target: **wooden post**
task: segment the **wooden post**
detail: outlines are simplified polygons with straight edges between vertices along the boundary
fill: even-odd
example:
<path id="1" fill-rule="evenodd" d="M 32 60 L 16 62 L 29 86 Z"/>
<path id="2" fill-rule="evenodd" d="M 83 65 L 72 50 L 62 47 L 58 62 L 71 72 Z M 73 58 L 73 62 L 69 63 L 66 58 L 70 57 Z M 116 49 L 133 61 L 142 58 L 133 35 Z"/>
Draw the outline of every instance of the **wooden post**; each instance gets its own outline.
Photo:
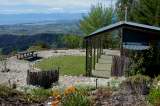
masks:
<path id="1" fill-rule="evenodd" d="M 85 40 L 86 46 L 86 76 L 90 76 L 88 74 L 88 56 L 89 58 L 88 53 L 88 40 L 87 39 Z"/>
<path id="2" fill-rule="evenodd" d="M 92 59 L 92 55 L 93 57 L 92 52 L 92 46 L 93 48 L 92 44 L 92 40 L 90 39 L 89 39 L 90 48 L 89 49 L 89 65 L 90 63 L 89 67 L 90 65 L 89 70 L 89 76 L 91 76 L 92 70 L 92 64 L 93 66 Z"/>
<path id="3" fill-rule="evenodd" d="M 96 44 L 97 52 L 97 64 L 98 62 L 99 52 L 98 54 L 99 50 L 98 52 L 98 46 L 99 42 L 97 38 L 96 40 Z"/>
<path id="4" fill-rule="evenodd" d="M 123 47 L 123 38 L 124 34 L 123 29 L 122 27 L 120 30 L 120 43 L 121 41 L 120 46 L 120 65 L 121 63 L 120 68 L 122 73 L 123 71 L 123 65 L 122 62 L 123 64 L 123 59 L 122 59 L 124 54 Z"/>
<path id="5" fill-rule="evenodd" d="M 96 49 L 95 38 L 94 40 L 94 44 L 93 42 L 94 48 L 94 61 L 93 68 L 95 71 L 96 59 Z"/>
<path id="6" fill-rule="evenodd" d="M 86 39 L 86 74 L 87 76 L 91 76 L 92 66 L 92 44 L 91 39 Z"/>

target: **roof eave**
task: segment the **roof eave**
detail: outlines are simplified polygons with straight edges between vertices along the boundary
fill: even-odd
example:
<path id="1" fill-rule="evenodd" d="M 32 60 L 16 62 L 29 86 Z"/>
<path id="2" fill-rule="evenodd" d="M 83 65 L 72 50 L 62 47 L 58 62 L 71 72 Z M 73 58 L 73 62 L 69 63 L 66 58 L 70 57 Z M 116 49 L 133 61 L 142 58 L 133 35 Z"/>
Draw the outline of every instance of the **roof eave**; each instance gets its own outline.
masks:
<path id="1" fill-rule="evenodd" d="M 131 22 L 121 21 L 120 22 L 113 24 L 110 25 L 99 29 L 85 37 L 84 39 L 86 39 L 94 36 L 102 33 L 108 31 L 116 29 L 123 26 L 125 27 L 126 26 L 135 27 L 139 28 L 144 29 L 152 30 L 157 32 L 160 33 L 160 28 L 158 27 L 152 26 L 141 24 Z"/>

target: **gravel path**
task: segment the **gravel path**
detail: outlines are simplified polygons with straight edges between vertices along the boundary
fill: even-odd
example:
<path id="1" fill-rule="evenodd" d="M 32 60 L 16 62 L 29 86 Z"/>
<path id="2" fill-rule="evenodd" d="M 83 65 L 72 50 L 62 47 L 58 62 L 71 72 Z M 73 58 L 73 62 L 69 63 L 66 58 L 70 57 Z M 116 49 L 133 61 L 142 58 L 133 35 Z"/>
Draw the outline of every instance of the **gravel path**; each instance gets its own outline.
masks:
<path id="1" fill-rule="evenodd" d="M 97 88 L 98 86 L 100 87 L 104 86 L 108 86 L 109 83 L 109 86 L 113 86 L 118 87 L 120 83 L 124 80 L 126 79 L 123 77 L 116 78 L 112 77 L 108 79 L 104 78 L 87 77 L 79 76 L 60 76 L 59 83 L 60 85 L 64 86 L 68 87 L 66 86 L 72 86 L 70 85 L 76 86 L 80 85 L 87 86 L 96 86 L 96 82 L 97 84 Z"/>

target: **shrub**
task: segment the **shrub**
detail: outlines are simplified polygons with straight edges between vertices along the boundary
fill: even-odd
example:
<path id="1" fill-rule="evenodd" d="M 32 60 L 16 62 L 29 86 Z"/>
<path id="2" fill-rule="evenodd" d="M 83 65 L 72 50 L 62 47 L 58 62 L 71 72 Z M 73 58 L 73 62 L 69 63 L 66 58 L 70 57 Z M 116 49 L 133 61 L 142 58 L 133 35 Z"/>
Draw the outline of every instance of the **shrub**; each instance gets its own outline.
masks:
<path id="1" fill-rule="evenodd" d="M 153 87 L 160 87 L 160 75 L 153 80 L 153 85 L 152 83 Z"/>
<path id="2" fill-rule="evenodd" d="M 149 94 L 148 97 L 149 102 L 155 106 L 160 106 L 160 88 L 155 88 L 151 89 Z"/>
<path id="3" fill-rule="evenodd" d="M 50 48 L 51 47 L 47 44 L 43 42 L 38 42 L 34 44 L 28 48 L 28 51 L 37 51 L 46 50 Z"/>
<path id="4" fill-rule="evenodd" d="M 6 98 L 12 96 L 12 97 L 17 96 L 23 95 L 22 94 L 22 93 L 17 91 L 17 90 L 9 88 L 9 87 L 2 85 L 0 85 L 0 97 Z"/>
<path id="5" fill-rule="evenodd" d="M 156 43 L 154 42 L 151 43 L 150 47 L 149 49 L 142 52 L 142 50 L 140 53 L 132 54 L 133 53 L 129 54 L 132 56 L 130 56 L 131 60 L 133 60 L 131 64 L 130 70 L 128 72 L 129 75 L 133 75 L 140 74 L 147 75 L 153 78 L 157 76 L 159 73 L 160 75 L 160 70 L 159 72 L 160 66 L 160 50 L 156 45 L 158 44 L 152 44 L 152 43 Z"/>
<path id="6" fill-rule="evenodd" d="M 62 106 L 90 106 L 90 99 L 88 97 L 89 93 L 88 95 L 88 89 L 77 88 L 73 86 L 71 86 L 67 87 L 65 90 L 64 88 L 62 92 L 61 89 L 54 89 L 53 94 L 54 98 L 55 98 L 53 102 L 52 101 L 52 106 L 58 106 L 59 102 L 60 104 L 61 102 Z"/>
<path id="7" fill-rule="evenodd" d="M 84 91 L 77 91 L 77 92 L 69 94 L 65 96 L 64 97 L 62 100 L 62 102 L 63 106 L 90 106 L 90 101 L 87 95 L 85 95 Z"/>
<path id="8" fill-rule="evenodd" d="M 131 90 L 131 91 L 139 94 L 143 94 L 144 95 L 149 93 L 149 89 L 151 84 L 151 78 L 147 76 L 141 75 L 137 75 L 129 77 L 122 83 L 121 87 L 122 85 L 126 87 L 126 89 Z"/>
<path id="9" fill-rule="evenodd" d="M 31 88 L 29 92 L 27 96 L 26 94 L 26 98 L 27 98 L 29 102 L 34 103 L 39 103 L 43 102 L 49 98 L 49 95 L 50 97 L 52 93 L 50 92 L 53 92 L 49 89 L 37 88 L 33 88 L 32 90 Z"/>

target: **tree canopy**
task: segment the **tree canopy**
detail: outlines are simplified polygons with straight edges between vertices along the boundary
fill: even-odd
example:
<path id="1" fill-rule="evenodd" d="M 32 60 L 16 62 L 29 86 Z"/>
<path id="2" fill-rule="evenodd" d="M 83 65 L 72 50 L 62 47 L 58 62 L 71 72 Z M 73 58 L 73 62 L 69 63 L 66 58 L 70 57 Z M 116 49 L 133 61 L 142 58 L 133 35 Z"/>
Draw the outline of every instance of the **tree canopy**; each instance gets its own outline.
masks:
<path id="1" fill-rule="evenodd" d="M 83 17 L 83 18 L 80 22 L 80 27 L 83 32 L 87 35 L 104 26 L 106 26 L 112 23 L 113 9 L 111 8 L 105 7 L 101 4 L 97 4 L 99 5 L 93 6 L 92 5 L 91 10 L 88 14 L 88 15 Z"/>
<path id="2" fill-rule="evenodd" d="M 76 48 L 81 48 L 82 46 L 82 37 L 75 35 L 67 35 L 62 38 L 62 39 L 65 46 L 65 47 L 73 49 Z"/>
<path id="3" fill-rule="evenodd" d="M 151 25 L 158 26 L 160 26 L 160 0 L 118 0 L 118 2 L 116 4 L 116 8 L 118 16 L 119 21 L 120 20 L 124 20 L 125 12 L 125 7 L 127 7 L 128 11 L 127 10 L 128 16 L 128 21 L 138 22 L 139 23 Z"/>
<path id="4" fill-rule="evenodd" d="M 138 5 L 137 3 L 137 8 L 134 9 L 133 14 L 133 20 L 137 22 L 150 25 L 159 26 L 160 26 L 160 0 L 139 0 Z"/>

